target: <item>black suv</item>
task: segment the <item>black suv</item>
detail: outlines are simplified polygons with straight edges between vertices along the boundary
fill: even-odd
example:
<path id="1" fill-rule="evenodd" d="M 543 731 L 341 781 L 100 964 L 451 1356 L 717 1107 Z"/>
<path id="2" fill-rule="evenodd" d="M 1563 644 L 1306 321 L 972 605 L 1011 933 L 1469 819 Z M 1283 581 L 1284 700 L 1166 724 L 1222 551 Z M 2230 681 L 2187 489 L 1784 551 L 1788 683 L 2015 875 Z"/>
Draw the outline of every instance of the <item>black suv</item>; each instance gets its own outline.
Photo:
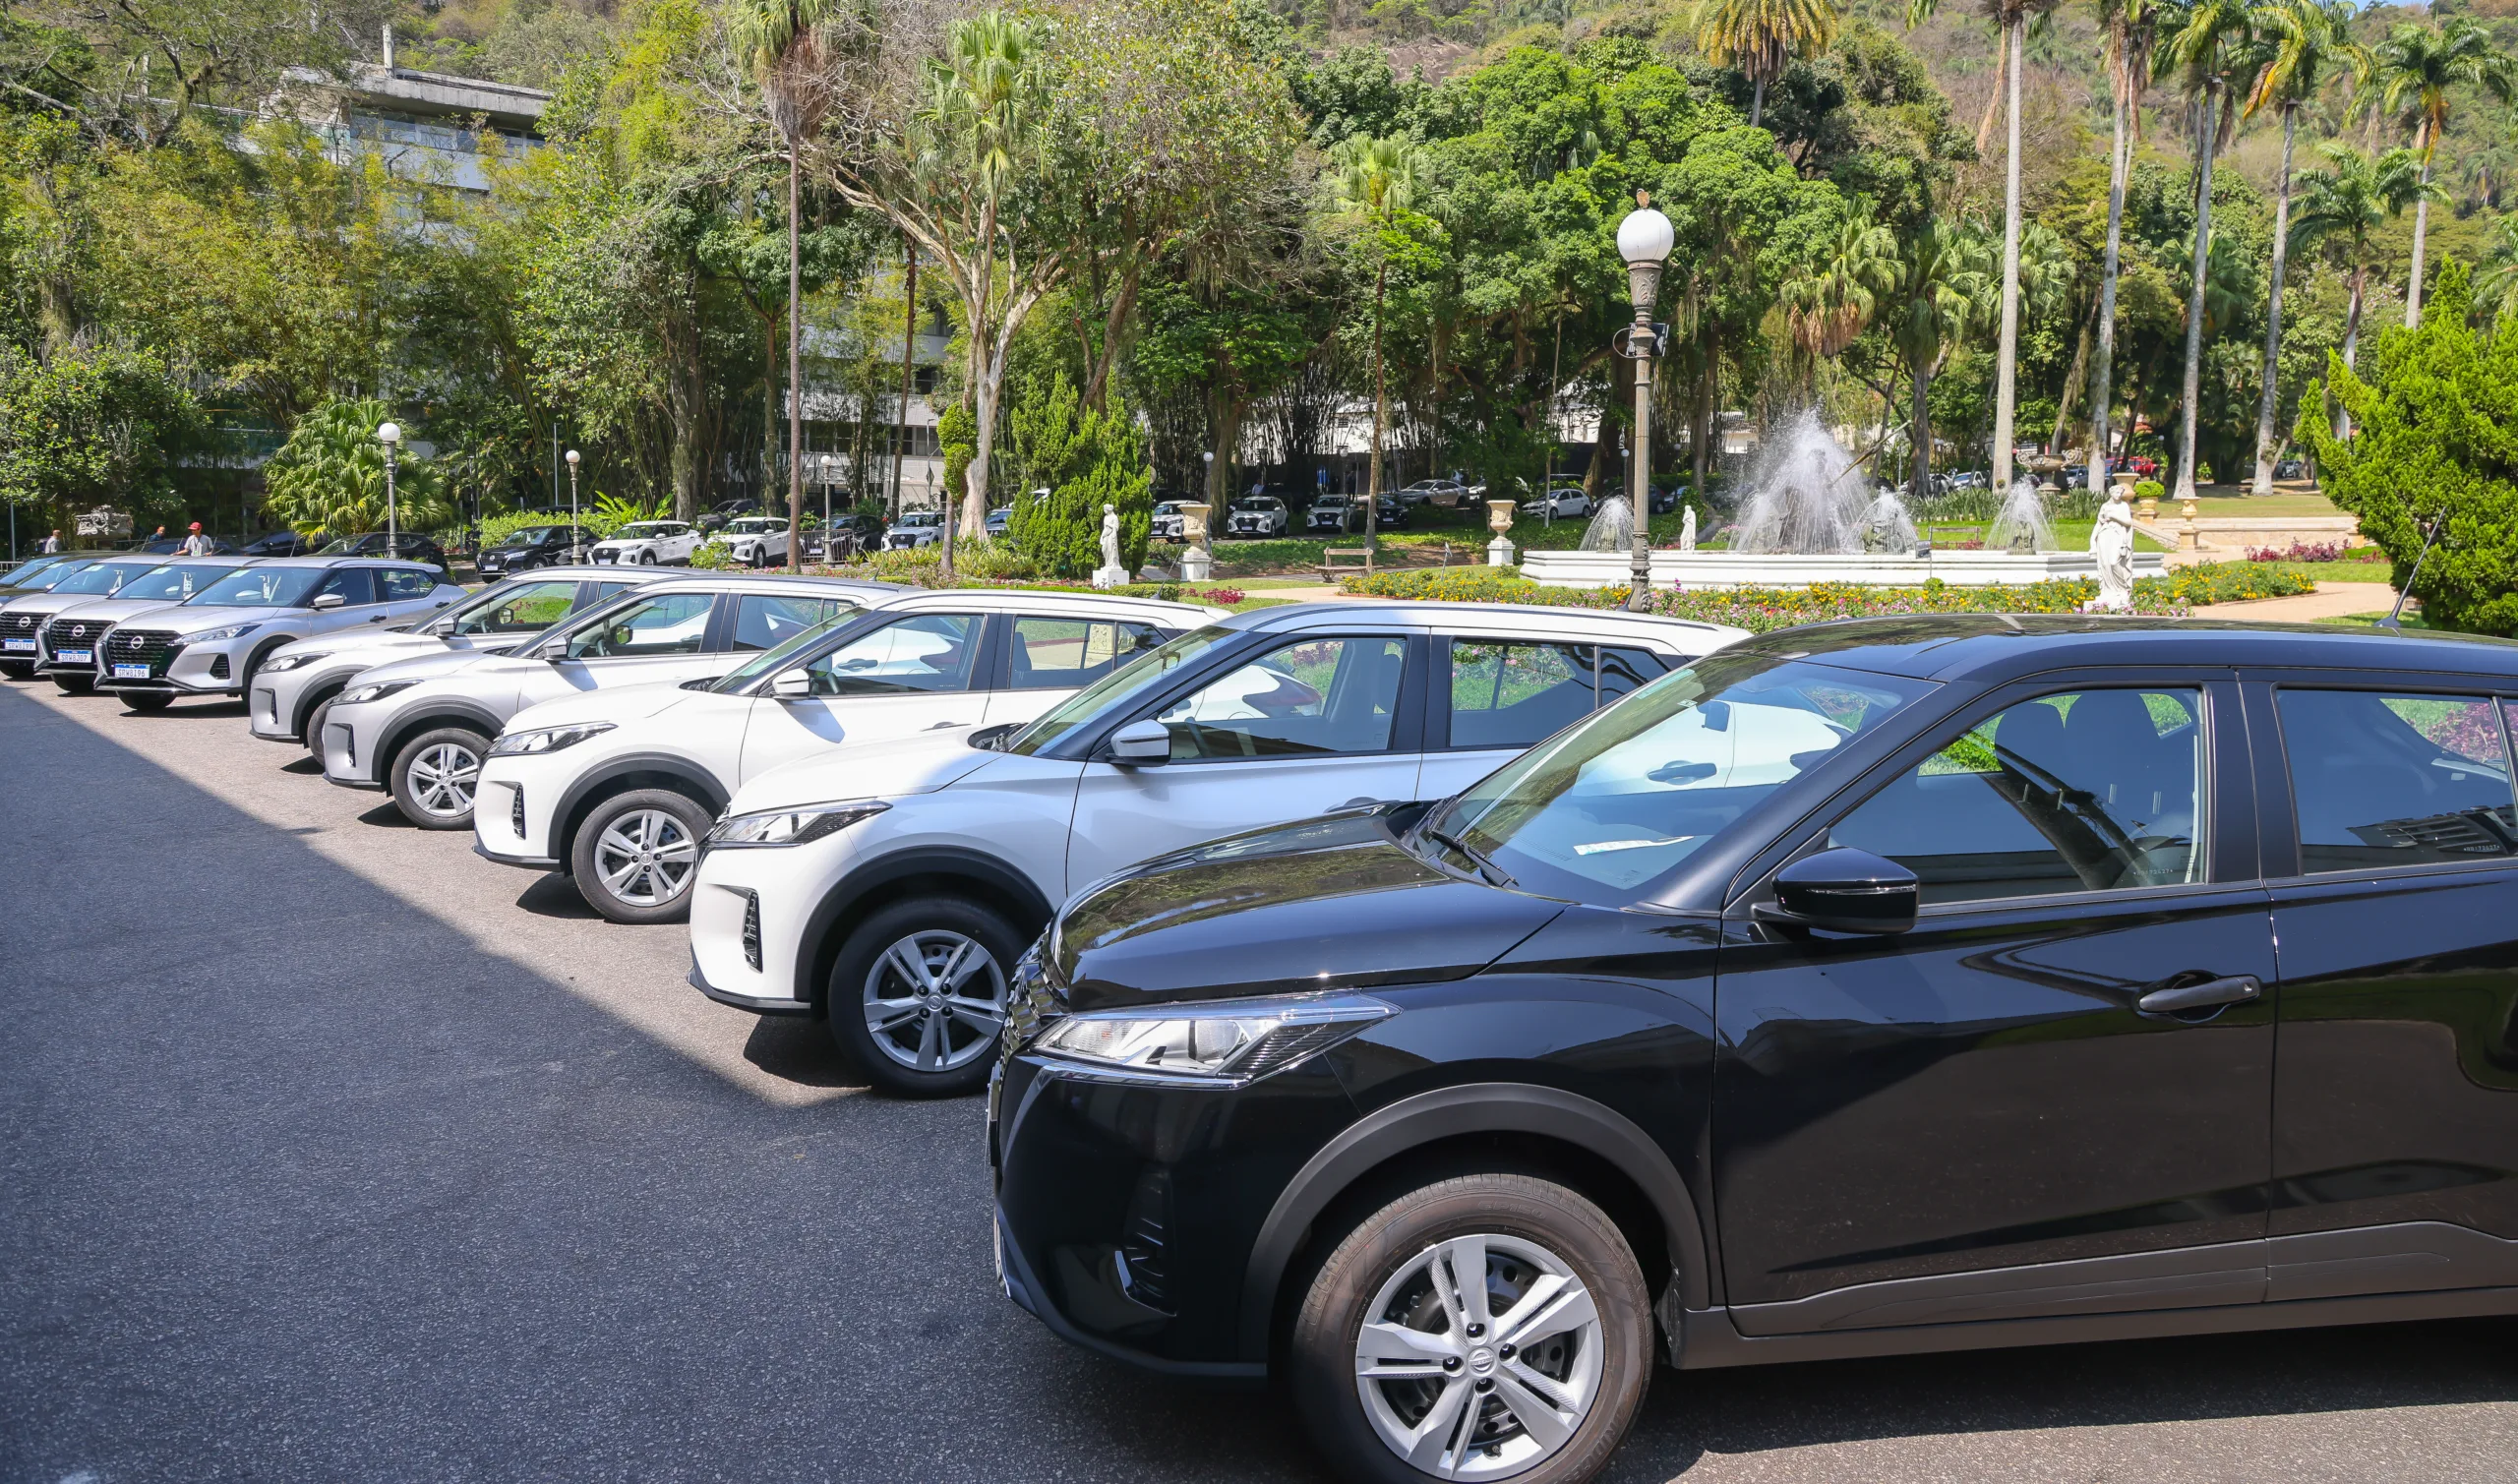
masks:
<path id="1" fill-rule="evenodd" d="M 1589 1478 L 1634 1417 L 1656 1353 L 1680 1368 L 2518 1311 L 2518 846 L 2508 729 L 2518 721 L 2518 644 L 2167 621 L 1953 616 L 1858 621 L 1780 631 L 1712 654 L 1571 727 L 1440 804 L 1371 805 L 1158 859 L 1078 895 L 1017 973 L 1015 1025 L 989 1102 L 1006 1292 L 1071 1341 L 1163 1370 L 1228 1378 L 1281 1370 L 1315 1440 L 1355 1478 Z"/>
<path id="2" fill-rule="evenodd" d="M 497 546 L 479 552 L 475 569 L 484 580 L 493 580 L 540 567 L 568 563 L 581 547 L 590 546 L 595 538 L 585 529 L 565 523 L 521 528 L 510 534 Z"/>
<path id="3" fill-rule="evenodd" d="M 445 571 L 449 565 L 446 555 L 435 539 L 415 532 L 401 531 L 396 533 L 375 532 L 337 539 L 327 544 L 313 554 L 320 556 L 387 557 L 419 563 Z"/>

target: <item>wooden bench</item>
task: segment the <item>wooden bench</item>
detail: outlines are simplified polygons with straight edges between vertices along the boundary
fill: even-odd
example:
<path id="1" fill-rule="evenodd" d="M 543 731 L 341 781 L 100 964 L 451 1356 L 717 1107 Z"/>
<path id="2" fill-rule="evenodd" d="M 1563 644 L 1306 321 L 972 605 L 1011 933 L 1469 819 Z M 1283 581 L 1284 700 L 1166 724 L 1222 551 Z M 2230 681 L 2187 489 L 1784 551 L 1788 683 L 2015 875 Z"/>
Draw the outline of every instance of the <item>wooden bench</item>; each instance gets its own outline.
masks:
<path id="1" fill-rule="evenodd" d="M 1341 564 L 1343 559 L 1349 563 L 1361 561 L 1360 571 L 1369 576 L 1373 571 L 1374 554 L 1370 548 L 1324 548 L 1323 562 L 1316 566 L 1324 583 L 1334 581 L 1339 574 L 1358 570 L 1353 564 Z"/>

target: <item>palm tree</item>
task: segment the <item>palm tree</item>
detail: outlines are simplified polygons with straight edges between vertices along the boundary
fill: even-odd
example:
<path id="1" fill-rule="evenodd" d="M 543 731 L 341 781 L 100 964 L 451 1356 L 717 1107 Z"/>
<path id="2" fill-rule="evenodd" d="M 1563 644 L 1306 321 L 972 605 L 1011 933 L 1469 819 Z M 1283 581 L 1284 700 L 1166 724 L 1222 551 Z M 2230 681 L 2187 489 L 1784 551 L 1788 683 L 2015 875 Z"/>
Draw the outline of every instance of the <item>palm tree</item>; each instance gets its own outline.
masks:
<path id="1" fill-rule="evenodd" d="M 1759 128 L 1769 85 L 1782 74 L 1794 58 L 1825 49 L 1834 38 L 1841 16 L 1832 0 L 1700 0 L 1693 19 L 1698 48 L 1715 66 L 1736 67 L 1751 80 L 1754 91 L 1748 124 Z"/>
<path id="2" fill-rule="evenodd" d="M 2317 95 L 2330 67 L 2340 62 L 2365 77 L 2374 61 L 2369 51 L 2352 38 L 2349 28 L 2354 15 L 2350 0 L 2278 0 L 2258 16 L 2259 28 L 2268 46 L 2263 67 L 2242 116 L 2249 119 L 2269 103 L 2277 108 L 2282 122 L 2282 155 L 2277 187 L 2268 306 L 2252 494 L 2271 495 L 2276 451 L 2277 367 L 2282 331 L 2282 305 L 2286 274 L 2296 124 L 2301 110 Z"/>
<path id="3" fill-rule="evenodd" d="M 2496 221 L 2494 241 L 2484 257 L 2475 284 L 2475 309 L 2478 316 L 2497 329 L 2505 323 L 2518 326 L 2518 215 L 2502 215 Z"/>
<path id="4" fill-rule="evenodd" d="M 1870 202 L 1864 200 L 1840 222 L 1818 256 L 1782 284 L 1778 296 L 1795 348 L 1811 360 L 1838 355 L 1872 324 L 1882 303 L 1896 287 L 1898 243 L 1895 231 L 1874 218 Z"/>
<path id="5" fill-rule="evenodd" d="M 1911 380 L 1912 405 L 1909 436 L 1912 451 L 1910 495 L 1918 509 L 1931 495 L 1931 439 L 1928 398 L 1931 383 L 1961 339 L 1982 326 L 1995 299 L 1987 269 L 1991 252 L 1979 232 L 1933 216 L 1902 237 L 1883 317 L 1891 342 L 1906 365 Z"/>
<path id="6" fill-rule="evenodd" d="M 2378 108 L 2387 114 L 2415 119 L 2424 192 L 2417 199 L 2405 326 L 2411 328 L 2419 324 L 2425 266 L 2429 179 L 2437 144 L 2449 122 L 2449 89 L 2461 85 L 2475 88 L 2505 103 L 2518 96 L 2518 63 L 2496 47 L 2488 31 L 2468 16 L 2456 16 L 2435 30 L 2416 24 L 2398 24 L 2374 50 L 2374 78 L 2379 89 Z"/>
<path id="7" fill-rule="evenodd" d="M 818 130 L 830 100 L 823 64 L 836 43 L 839 24 L 846 11 L 840 0 L 750 0 L 734 18 L 733 38 L 767 102 L 770 119 L 785 148 L 787 167 L 788 326 L 788 569 L 800 570 L 802 543 L 799 536 L 803 507 L 802 458 L 800 187 L 801 151 L 806 141 Z"/>
<path id="8" fill-rule="evenodd" d="M 2007 118 L 2006 195 L 1995 426 L 1993 436 L 1992 466 L 1995 487 L 2006 487 L 2009 482 L 2015 407 L 2021 214 L 2020 102 L 2025 24 L 2030 17 L 2053 9 L 2061 0 L 1979 0 L 1984 14 L 2000 28 L 2004 62 L 2004 95 Z M 1941 0 L 1909 0 L 1908 29 L 1920 26 L 1936 12 Z"/>
<path id="9" fill-rule="evenodd" d="M 2112 404 L 2112 361 L 2124 211 L 2133 139 L 2139 131 L 2141 97 L 2150 78 L 2155 10 L 2152 0 L 2100 0 L 2106 62 L 2114 104 L 2108 223 L 2100 298 L 2098 333 L 2092 390 L 2092 451 L 2087 463 L 2089 488 L 2096 493 L 2106 488 L 2109 451 L 2109 421 Z"/>
<path id="10" fill-rule="evenodd" d="M 2399 148 L 2373 158 L 2340 141 L 2329 141 L 2319 148 L 2328 167 L 2302 173 L 2300 208 L 2289 229 L 2294 250 L 2325 245 L 2337 252 L 2350 268 L 2349 303 L 2342 357 L 2347 369 L 2354 365 L 2364 305 L 2371 235 L 2428 190 L 2414 150 Z M 2348 415 L 2338 410 L 2334 427 L 2337 440 L 2349 435 Z"/>
<path id="11" fill-rule="evenodd" d="M 2195 495 L 2195 456 L 2200 395 L 2200 357 L 2206 314 L 2203 300 L 2208 283 L 2212 173 L 2222 135 L 2230 130 L 2220 106 L 2233 82 L 2232 73 L 2247 63 L 2253 17 L 2248 0 L 2194 0 L 2170 12 L 2171 25 L 2161 58 L 2164 70 L 2178 71 L 2187 89 L 2198 99 L 2196 205 L 2181 407 L 2180 450 L 2174 499 L 2190 501 Z"/>
<path id="12" fill-rule="evenodd" d="M 1383 350 L 1383 321 L 1390 251 L 1386 236 L 1399 214 L 1412 205 L 1417 185 L 1417 157 L 1410 144 L 1400 138 L 1371 138 L 1358 135 L 1341 145 L 1333 157 L 1333 186 L 1339 213 L 1361 221 L 1374 236 L 1378 261 L 1374 304 L 1372 364 L 1375 392 L 1375 415 L 1370 452 L 1363 531 L 1368 545 L 1377 543 L 1377 500 L 1382 488 L 1382 456 L 1388 408 Z"/>

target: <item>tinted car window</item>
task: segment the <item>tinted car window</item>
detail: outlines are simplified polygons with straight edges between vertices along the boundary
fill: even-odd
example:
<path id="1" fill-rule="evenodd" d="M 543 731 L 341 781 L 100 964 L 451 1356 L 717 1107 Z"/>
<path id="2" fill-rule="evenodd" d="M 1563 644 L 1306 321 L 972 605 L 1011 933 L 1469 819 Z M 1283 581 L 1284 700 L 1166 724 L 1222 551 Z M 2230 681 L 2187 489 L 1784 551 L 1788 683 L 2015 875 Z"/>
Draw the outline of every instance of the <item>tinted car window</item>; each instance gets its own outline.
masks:
<path id="1" fill-rule="evenodd" d="M 755 594 L 740 597 L 737 609 L 735 633 L 731 647 L 737 651 L 761 651 L 771 649 L 826 623 L 846 610 L 835 600 Z"/>
<path id="2" fill-rule="evenodd" d="M 1217 680 L 1157 717 L 1171 732 L 1171 756 L 1177 760 L 1375 753 L 1389 749 L 1405 657 L 1405 642 L 1397 637 L 1310 638 L 1284 645 Z"/>
<path id="3" fill-rule="evenodd" d="M 339 595 L 345 606 L 360 606 L 377 602 L 374 569 L 362 567 L 332 569 L 308 597 L 308 603 L 328 595 Z"/>
<path id="4" fill-rule="evenodd" d="M 604 620 L 569 635 L 564 653 L 573 659 L 655 656 L 698 653 L 704 639 L 715 595 L 708 593 L 676 593 L 659 596 L 619 609 Z"/>
<path id="5" fill-rule="evenodd" d="M 1533 743 L 1607 703 L 1633 691 L 1662 673 L 1661 666 L 1642 650 L 1593 645 L 1455 638 L 1451 645 L 1449 699 L 1451 714 L 1450 744 L 1456 748 L 1525 747 Z"/>
<path id="6" fill-rule="evenodd" d="M 2451 696 L 2283 688 L 2277 699 L 2296 807 L 2303 868 L 2309 873 L 2496 858 L 2518 853 L 2518 817 L 2514 817 L 2509 753 L 2502 713 L 2486 699 Z"/>
<path id="7" fill-rule="evenodd" d="M 813 695 L 841 696 L 958 691 L 968 687 L 981 630 L 980 616 L 963 614 L 921 614 L 892 623 L 849 642 L 808 666 Z"/>
<path id="8" fill-rule="evenodd" d="M 380 571 L 378 575 L 383 587 L 384 601 L 392 602 L 408 601 L 427 597 L 437 585 L 435 578 L 426 573 L 405 569 L 393 568 Z"/>
<path id="9" fill-rule="evenodd" d="M 1925 905 L 2201 881 L 2202 710 L 2199 690 L 2108 690 L 2054 694 L 2016 705 L 1977 725 L 1863 802 L 1834 826 L 1829 840 L 1897 861 L 1920 876 Z"/>
<path id="10" fill-rule="evenodd" d="M 577 585 L 572 579 L 525 584 L 512 589 L 492 603 L 473 608 L 456 620 L 452 631 L 459 634 L 535 632 L 566 617 L 572 607 Z"/>
<path id="11" fill-rule="evenodd" d="M 1009 689 L 1082 687 L 1120 665 L 1160 646 L 1166 635 L 1149 624 L 1064 618 L 1022 616 L 1014 621 Z"/>
<path id="12" fill-rule="evenodd" d="M 292 607 L 303 603 L 330 573 L 320 567 L 251 567 L 236 571 L 206 588 L 191 602 L 206 607 Z"/>

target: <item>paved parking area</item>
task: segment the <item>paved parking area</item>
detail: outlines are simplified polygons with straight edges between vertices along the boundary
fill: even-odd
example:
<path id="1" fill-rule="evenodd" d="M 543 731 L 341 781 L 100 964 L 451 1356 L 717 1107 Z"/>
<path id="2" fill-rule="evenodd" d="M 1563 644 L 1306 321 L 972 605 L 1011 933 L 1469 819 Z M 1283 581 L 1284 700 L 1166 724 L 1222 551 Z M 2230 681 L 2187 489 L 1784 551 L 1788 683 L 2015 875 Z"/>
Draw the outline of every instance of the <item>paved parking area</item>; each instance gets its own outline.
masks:
<path id="1" fill-rule="evenodd" d="M 17 683 L 0 691 L 0 812 L 10 843 L 0 963 L 0 1483 L 249 1480 L 1323 1480 L 1278 1399 L 1151 1379 L 1066 1347 L 999 1298 L 990 1276 L 979 1102 L 908 1104 L 872 1096 L 812 1028 L 755 1021 L 689 992 L 682 928 L 624 928 L 593 920 L 567 886 L 473 858 L 468 837 L 411 830 L 381 797 L 329 788 L 295 750 L 251 739 L 233 707 L 128 715 L 112 702 Z M 2518 1323 L 2481 1322 L 1660 1377 L 1614 1479 L 1985 1481 L 2507 1480 L 2518 1475 Z"/>

